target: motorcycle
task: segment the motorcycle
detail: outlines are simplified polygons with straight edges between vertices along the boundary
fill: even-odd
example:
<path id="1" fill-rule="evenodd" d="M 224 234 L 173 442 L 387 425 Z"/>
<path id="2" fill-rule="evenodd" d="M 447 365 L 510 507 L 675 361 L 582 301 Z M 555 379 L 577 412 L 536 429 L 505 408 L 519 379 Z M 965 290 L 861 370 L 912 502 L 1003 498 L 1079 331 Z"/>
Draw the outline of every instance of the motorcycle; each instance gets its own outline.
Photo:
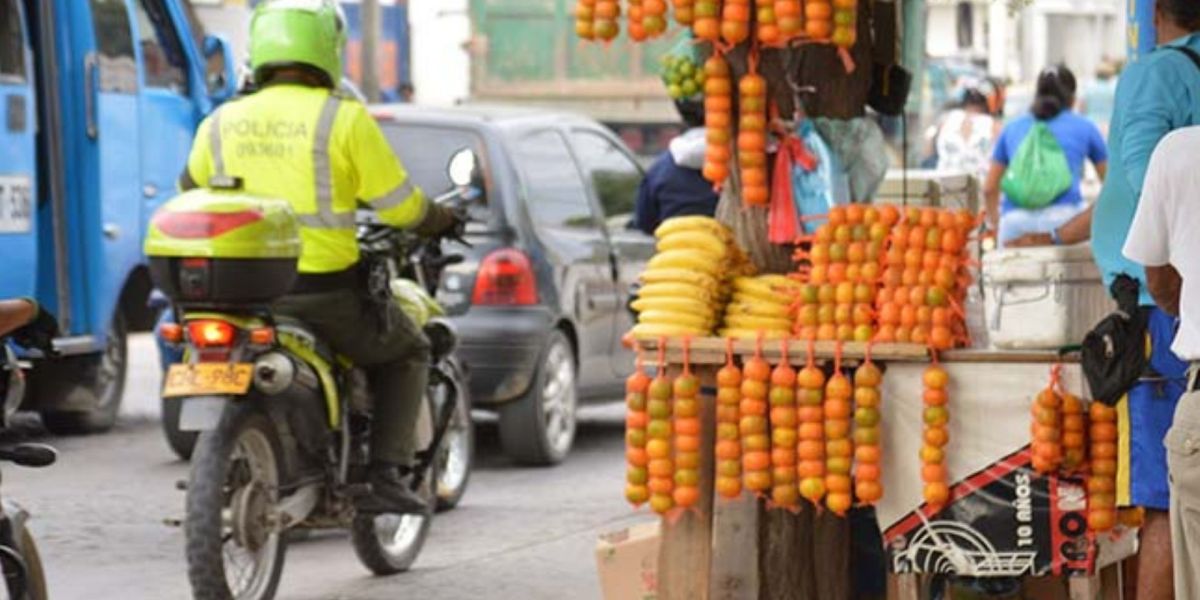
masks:
<path id="1" fill-rule="evenodd" d="M 5 495 L 0 500 L 0 571 L 3 575 L 5 584 L 1 597 L 16 600 L 44 600 L 48 597 L 45 574 L 36 543 L 27 526 L 30 514 Z M 26 386 L 24 369 L 29 366 L 19 360 L 4 336 L 0 336 L 0 398 L 4 399 L 0 413 L 0 429 L 7 429 L 25 394 Z M 49 466 L 57 460 L 57 452 L 48 445 L 24 443 L 0 446 L 0 460 L 22 466 L 35 468 Z M 23 339 L 24 345 L 35 347 L 44 353 L 54 353 L 49 341 L 55 336 L 51 331 L 49 335 L 33 336 L 35 342 L 31 343 L 29 338 Z"/>
<path id="2" fill-rule="evenodd" d="M 195 598 L 267 599 L 274 596 L 281 577 L 289 534 L 307 529 L 348 528 L 356 555 L 365 567 L 379 576 L 408 571 L 424 545 L 435 510 L 457 504 L 469 480 L 473 435 L 465 367 L 453 356 L 458 336 L 432 297 L 443 269 L 463 257 L 443 254 L 441 240 L 426 240 L 361 218 L 358 238 L 369 294 L 378 301 L 398 302 L 423 328 L 432 345 L 430 381 L 416 429 L 418 450 L 411 477 L 412 489 L 425 499 L 430 509 L 422 514 L 359 515 L 354 509 L 354 500 L 371 492 L 365 476 L 372 405 L 365 373 L 334 353 L 301 322 L 271 314 L 265 303 L 174 302 L 181 323 L 163 325 L 161 337 L 184 346 L 184 362 L 170 366 L 163 387 L 163 397 L 181 397 L 179 430 L 199 432 L 186 489 L 186 559 Z M 157 260 L 147 243 L 156 284 L 175 300 L 187 295 L 184 285 L 219 287 L 231 277 L 216 260 L 181 258 Z M 464 196 L 464 183 L 436 201 L 453 202 Z M 259 272 L 258 285 L 271 287 L 270 278 Z M 461 241 L 461 230 L 449 238 Z"/>

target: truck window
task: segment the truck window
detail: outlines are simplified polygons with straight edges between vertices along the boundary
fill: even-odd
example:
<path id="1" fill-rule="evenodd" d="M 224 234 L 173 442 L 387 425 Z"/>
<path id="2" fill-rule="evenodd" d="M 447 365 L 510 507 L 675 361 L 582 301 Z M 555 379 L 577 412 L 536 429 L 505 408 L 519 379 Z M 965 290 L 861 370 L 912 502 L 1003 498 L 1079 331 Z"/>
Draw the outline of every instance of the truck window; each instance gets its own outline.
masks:
<path id="1" fill-rule="evenodd" d="M 168 89 L 181 94 L 187 94 L 186 61 L 182 44 L 162 0 L 139 0 L 136 4 L 139 34 L 139 43 L 143 55 L 145 86 Z"/>
<path id="2" fill-rule="evenodd" d="M 90 0 L 94 33 L 98 55 L 100 92 L 133 93 L 137 91 L 137 72 L 128 12 L 124 0 Z"/>
<path id="3" fill-rule="evenodd" d="M 588 228 L 595 227 L 596 223 L 584 184 L 564 139 L 554 131 L 544 130 L 519 137 L 514 145 L 515 158 L 524 178 L 528 208 L 536 226 L 554 228 L 571 227 Z"/>
<path id="4" fill-rule="evenodd" d="M 16 4 L 17 0 L 0 0 L 0 83 L 19 83 L 25 81 L 25 62 L 24 51 L 25 47 L 20 20 L 20 14 Z"/>
<path id="5" fill-rule="evenodd" d="M 638 166 L 619 148 L 610 141 L 598 133 L 582 130 L 575 130 L 572 134 L 572 140 L 586 174 L 601 204 L 606 219 L 621 215 L 630 215 L 633 211 L 637 193 L 643 175 Z"/>

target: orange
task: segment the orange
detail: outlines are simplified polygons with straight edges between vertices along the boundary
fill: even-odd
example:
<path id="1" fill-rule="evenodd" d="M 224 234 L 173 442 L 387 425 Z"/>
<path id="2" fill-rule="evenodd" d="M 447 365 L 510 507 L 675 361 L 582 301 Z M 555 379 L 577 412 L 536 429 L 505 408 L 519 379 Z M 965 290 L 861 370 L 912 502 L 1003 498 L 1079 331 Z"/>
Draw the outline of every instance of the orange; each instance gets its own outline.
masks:
<path id="1" fill-rule="evenodd" d="M 933 389 L 946 389 L 949 379 L 948 373 L 940 367 L 936 366 L 931 366 L 926 369 L 923 375 L 923 382 L 926 388 Z"/>
<path id="2" fill-rule="evenodd" d="M 938 215 L 939 211 L 935 208 L 931 207 L 926 207 L 920 210 L 920 225 L 927 228 L 935 226 L 938 221 Z"/>
<path id="3" fill-rule="evenodd" d="M 852 388 L 850 380 L 840 373 L 836 373 L 827 381 L 825 393 L 827 397 L 831 399 L 849 399 L 852 395 Z"/>
<path id="4" fill-rule="evenodd" d="M 930 446 L 938 448 L 942 448 L 949 442 L 949 436 L 946 428 L 936 427 L 925 428 L 923 435 L 924 442 Z"/>
<path id="5" fill-rule="evenodd" d="M 949 500 L 950 494 L 949 488 L 945 483 L 937 482 L 935 483 L 930 483 L 924 486 L 923 493 L 924 498 L 927 503 L 934 506 L 939 506 L 943 505 Z"/>
<path id="6" fill-rule="evenodd" d="M 641 504 L 647 501 L 649 498 L 650 493 L 648 488 L 644 485 L 627 484 L 625 496 L 627 500 L 634 504 Z"/>
<path id="7" fill-rule="evenodd" d="M 767 362 L 761 358 L 755 357 L 746 361 L 743 371 L 743 375 L 747 379 L 765 382 L 769 379 L 771 368 Z"/>
<path id="8" fill-rule="evenodd" d="M 802 480 L 799 487 L 800 494 L 804 497 L 814 502 L 822 498 L 825 494 L 825 486 L 823 478 L 817 477 L 810 477 Z"/>
<path id="9" fill-rule="evenodd" d="M 853 455 L 854 449 L 852 442 L 848 439 L 831 439 L 826 442 L 826 453 L 827 457 L 836 458 L 848 458 Z"/>
<path id="10" fill-rule="evenodd" d="M 876 408 L 880 405 L 881 395 L 878 389 L 866 386 L 862 386 L 855 389 L 854 398 L 856 405 L 860 408 Z"/>
<path id="11" fill-rule="evenodd" d="M 881 222 L 885 225 L 889 227 L 896 225 L 900 219 L 900 213 L 898 208 L 894 205 L 883 205 L 878 207 Z"/>
<path id="12" fill-rule="evenodd" d="M 664 493 L 655 492 L 650 499 L 650 506 L 656 513 L 663 514 L 671 510 L 674 505 L 670 492 L 662 492 Z"/>
<path id="13" fill-rule="evenodd" d="M 759 417 L 767 415 L 768 407 L 766 402 L 747 397 L 740 402 L 740 411 L 743 416 Z"/>
<path id="14" fill-rule="evenodd" d="M 923 393 L 923 401 L 926 406 L 944 406 L 947 402 L 948 396 L 945 390 L 937 389 L 926 389 Z"/>
<path id="15" fill-rule="evenodd" d="M 797 461 L 797 452 L 793 441 L 793 444 L 786 447 L 777 447 L 772 449 L 770 455 L 772 465 L 777 466 L 783 465 L 790 466 L 794 466 Z"/>
<path id="16" fill-rule="evenodd" d="M 922 465 L 921 472 L 922 480 L 927 483 L 933 483 L 944 482 L 947 476 L 947 472 L 945 466 L 939 463 L 927 463 Z"/>
<path id="17" fill-rule="evenodd" d="M 674 467 L 673 462 L 669 459 L 656 459 L 650 461 L 648 468 L 649 475 L 653 478 L 673 477 Z"/>
<path id="18" fill-rule="evenodd" d="M 877 481 L 869 480 L 861 480 L 856 482 L 855 487 L 855 495 L 860 502 L 868 504 L 874 503 L 881 499 L 883 495 L 883 488 Z"/>
<path id="19" fill-rule="evenodd" d="M 855 444 L 871 446 L 877 445 L 880 440 L 880 429 L 877 427 L 864 428 L 860 427 L 854 430 L 852 437 Z"/>
<path id="20" fill-rule="evenodd" d="M 717 458 L 721 460 L 730 460 L 739 458 L 741 451 L 741 446 L 739 442 L 731 440 L 718 440 L 716 444 L 715 453 Z"/>
<path id="21" fill-rule="evenodd" d="M 693 453 L 698 451 L 700 446 L 700 440 L 699 436 L 691 435 L 686 435 L 684 436 L 677 436 L 675 440 L 675 448 L 677 452 L 681 454 L 686 453 Z"/>
<path id="22" fill-rule="evenodd" d="M 1093 475 L 1101 477 L 1115 477 L 1117 472 L 1117 461 L 1112 459 L 1097 459 L 1093 458 L 1091 462 L 1092 470 Z"/>
<path id="23" fill-rule="evenodd" d="M 806 33 L 811 37 L 818 40 L 828 40 L 832 32 L 832 22 L 828 20 L 819 20 L 810 18 L 805 24 Z M 809 3 L 805 6 L 829 6 Z"/>
<path id="24" fill-rule="evenodd" d="M 1090 435 L 1093 442 L 1110 442 L 1116 440 L 1118 434 L 1116 425 L 1114 423 L 1102 422 L 1093 422 L 1090 427 Z"/>
<path id="25" fill-rule="evenodd" d="M 1091 446 L 1091 456 L 1095 459 L 1115 459 L 1117 456 L 1117 447 L 1116 443 L 1110 442 L 1094 442 Z"/>
<path id="26" fill-rule="evenodd" d="M 769 417 L 770 422 L 773 427 L 786 428 L 795 428 L 798 422 L 797 413 L 795 409 L 788 407 L 775 407 L 770 410 Z"/>
<path id="27" fill-rule="evenodd" d="M 881 475 L 881 469 L 878 463 L 858 463 L 855 468 L 855 479 L 862 481 L 878 481 Z"/>
<path id="28" fill-rule="evenodd" d="M 829 494 L 841 494 L 850 492 L 851 488 L 851 479 L 843 475 L 829 475 L 825 477 L 826 488 Z"/>
<path id="29" fill-rule="evenodd" d="M 682 469 L 677 469 L 674 476 L 674 481 L 676 485 L 685 487 L 690 486 L 695 487 L 699 482 L 699 471 L 693 468 L 684 468 Z"/>
<path id="30" fill-rule="evenodd" d="M 825 417 L 831 419 L 846 419 L 850 417 L 851 413 L 851 403 L 847 400 L 839 398 L 831 398 L 826 401 L 824 406 L 825 412 Z"/>
<path id="31" fill-rule="evenodd" d="M 849 475 L 852 467 L 852 462 L 850 458 L 844 457 L 831 457 L 826 459 L 826 469 L 828 473 L 839 475 Z"/>
<path id="32" fill-rule="evenodd" d="M 626 457 L 628 464 L 637 467 L 645 467 L 649 462 L 649 455 L 647 450 L 641 448 L 631 447 L 626 449 Z M 654 441 L 661 441 L 659 440 L 651 440 Z"/>
<path id="33" fill-rule="evenodd" d="M 723 497 L 732 499 L 738 497 L 741 493 L 741 478 L 721 477 L 717 479 L 715 484 L 717 493 Z"/>
<path id="34" fill-rule="evenodd" d="M 693 505 L 698 501 L 700 496 L 699 489 L 693 486 L 678 487 L 674 490 L 673 495 L 674 502 L 677 506 L 684 507 L 689 507 Z"/>
<path id="35" fill-rule="evenodd" d="M 717 475 L 723 477 L 740 477 L 741 471 L 740 457 L 735 459 L 723 459 L 717 461 L 716 470 Z"/>
<path id="36" fill-rule="evenodd" d="M 880 326 L 872 341 L 876 343 L 892 343 L 897 341 L 896 334 L 896 329 L 894 325 L 890 324 L 886 324 Z"/>
<path id="37" fill-rule="evenodd" d="M 748 471 L 762 471 L 770 468 L 770 455 L 766 452 L 757 451 L 746 453 L 742 458 L 743 467 Z"/>
<path id="38" fill-rule="evenodd" d="M 772 490 L 772 499 L 774 503 L 783 506 L 794 506 L 798 503 L 799 499 L 797 488 L 795 485 L 776 485 Z"/>
<path id="39" fill-rule="evenodd" d="M 648 415 L 644 412 L 629 412 L 626 416 L 626 425 L 627 429 L 645 429 L 648 422 Z"/>
<path id="40" fill-rule="evenodd" d="M 770 440 L 767 434 L 764 433 L 760 434 L 754 434 L 745 436 L 742 440 L 742 448 L 744 452 L 752 452 L 759 451 L 764 452 L 770 449 Z"/>
<path id="41" fill-rule="evenodd" d="M 1093 422 L 1116 422 L 1116 413 L 1115 408 L 1106 405 L 1098 401 L 1092 401 L 1089 406 L 1089 411 L 1090 417 Z"/>
<path id="42" fill-rule="evenodd" d="M 841 493 L 835 494 L 831 493 L 825 498 L 827 508 L 836 514 L 843 515 L 852 507 L 852 499 L 849 493 Z"/>
<path id="43" fill-rule="evenodd" d="M 771 487 L 771 477 L 769 472 L 761 471 L 757 472 L 746 473 L 743 478 L 744 487 L 749 490 L 759 492 L 767 490 Z"/>
<path id="44" fill-rule="evenodd" d="M 1116 520 L 1116 511 L 1112 509 L 1101 509 L 1097 510 L 1089 510 L 1087 517 L 1089 529 L 1099 532 L 1109 531 L 1115 526 Z"/>
<path id="45" fill-rule="evenodd" d="M 920 451 L 920 458 L 923 464 L 941 464 L 944 459 L 944 451 L 939 447 L 928 445 L 923 445 Z"/>
<path id="46" fill-rule="evenodd" d="M 797 433 L 795 429 L 787 428 L 780 428 L 778 427 L 771 430 L 771 436 L 773 445 L 778 446 L 794 447 L 797 442 Z"/>
<path id="47" fill-rule="evenodd" d="M 739 424 L 740 430 L 743 435 L 753 435 L 765 433 L 767 429 L 767 423 L 765 418 L 761 416 L 755 416 L 749 415 L 741 417 Z"/>

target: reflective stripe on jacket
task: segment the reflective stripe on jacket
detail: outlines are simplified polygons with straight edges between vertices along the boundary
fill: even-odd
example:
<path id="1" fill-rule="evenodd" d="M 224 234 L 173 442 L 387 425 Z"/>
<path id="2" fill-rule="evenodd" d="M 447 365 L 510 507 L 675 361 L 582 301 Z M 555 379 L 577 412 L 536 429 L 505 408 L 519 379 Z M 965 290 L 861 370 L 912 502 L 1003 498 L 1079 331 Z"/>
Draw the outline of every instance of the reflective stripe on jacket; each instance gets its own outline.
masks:
<path id="1" fill-rule="evenodd" d="M 426 214 L 427 201 L 420 189 L 414 185 L 377 124 L 361 103 L 323 89 L 280 83 L 222 106 L 200 124 L 188 161 L 188 174 L 197 185 L 208 187 L 213 178 L 241 178 L 246 193 L 288 200 L 300 219 L 303 248 L 298 269 L 303 273 L 323 273 L 344 270 L 358 261 L 359 252 L 355 237 L 355 210 L 358 199 L 370 204 L 383 222 L 402 229 L 419 225 Z"/>

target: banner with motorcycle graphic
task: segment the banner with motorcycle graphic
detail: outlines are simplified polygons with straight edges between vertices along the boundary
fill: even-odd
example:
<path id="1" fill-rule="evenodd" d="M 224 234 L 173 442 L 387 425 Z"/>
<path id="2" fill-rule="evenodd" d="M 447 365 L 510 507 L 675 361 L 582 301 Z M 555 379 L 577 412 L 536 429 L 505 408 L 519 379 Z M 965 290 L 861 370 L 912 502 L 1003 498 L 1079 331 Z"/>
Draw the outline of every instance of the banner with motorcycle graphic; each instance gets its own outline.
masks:
<path id="1" fill-rule="evenodd" d="M 893 572 L 944 573 L 984 577 L 1015 577 L 1054 574 L 1089 574 L 1132 551 L 1128 543 L 1134 532 L 1119 528 L 1111 535 L 1095 536 L 1088 534 L 1085 487 L 1083 479 L 1041 476 L 1031 468 L 1030 441 L 1030 405 L 1045 385 L 1052 365 L 1045 362 L 982 361 L 941 363 L 949 375 L 949 442 L 945 449 L 945 462 L 952 490 L 950 503 L 936 513 L 923 502 L 920 454 L 922 443 L 923 410 L 921 377 L 925 364 L 889 363 L 882 385 L 882 419 L 887 425 L 883 439 L 883 497 L 876 507 Z M 1079 365 L 1067 364 L 1061 369 L 1062 389 L 1086 398 Z"/>

